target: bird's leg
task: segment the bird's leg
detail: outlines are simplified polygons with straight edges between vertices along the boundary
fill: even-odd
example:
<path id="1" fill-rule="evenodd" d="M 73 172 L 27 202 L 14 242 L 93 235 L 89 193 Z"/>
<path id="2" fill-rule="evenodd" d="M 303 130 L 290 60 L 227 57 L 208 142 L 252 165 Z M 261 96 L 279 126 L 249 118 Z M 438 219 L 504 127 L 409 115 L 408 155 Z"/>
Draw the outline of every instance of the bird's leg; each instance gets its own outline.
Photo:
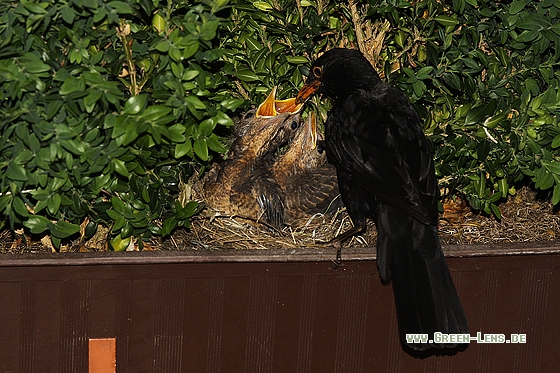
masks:
<path id="1" fill-rule="evenodd" d="M 337 236 L 328 243 L 337 249 L 336 258 L 333 262 L 334 264 L 333 269 L 337 269 L 342 263 L 341 254 L 341 245 L 342 241 L 338 240 L 336 240 Z"/>
<path id="2" fill-rule="evenodd" d="M 328 244 L 337 249 L 336 258 L 334 262 L 334 269 L 337 269 L 342 263 L 341 252 L 341 248 L 342 242 L 351 237 L 361 232 L 365 229 L 365 225 L 361 226 L 355 226 L 347 231 L 335 237 L 328 242 Z"/>

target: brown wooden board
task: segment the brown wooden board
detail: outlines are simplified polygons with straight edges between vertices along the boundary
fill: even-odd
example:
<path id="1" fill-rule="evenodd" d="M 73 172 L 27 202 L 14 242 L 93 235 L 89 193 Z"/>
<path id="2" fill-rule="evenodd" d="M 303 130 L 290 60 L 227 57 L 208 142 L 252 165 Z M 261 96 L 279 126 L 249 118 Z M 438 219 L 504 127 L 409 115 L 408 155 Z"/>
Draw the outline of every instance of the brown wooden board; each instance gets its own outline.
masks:
<path id="1" fill-rule="evenodd" d="M 526 334 L 526 343 L 471 343 L 467 349 L 452 356 L 433 356 L 419 360 L 404 352 L 398 340 L 391 287 L 380 284 L 372 249 L 353 249 L 343 253 L 344 264 L 335 271 L 332 266 L 332 250 L 295 250 L 261 250 L 249 252 L 186 252 L 75 254 L 0 256 L 0 372 L 58 372 L 63 373 L 88 372 L 88 347 L 90 339 L 116 338 L 117 373 L 236 372 L 426 372 L 556 372 L 560 363 L 557 347 L 560 337 L 560 254 L 554 244 L 526 244 L 498 247 L 445 247 L 449 265 L 470 324 L 471 334 Z"/>

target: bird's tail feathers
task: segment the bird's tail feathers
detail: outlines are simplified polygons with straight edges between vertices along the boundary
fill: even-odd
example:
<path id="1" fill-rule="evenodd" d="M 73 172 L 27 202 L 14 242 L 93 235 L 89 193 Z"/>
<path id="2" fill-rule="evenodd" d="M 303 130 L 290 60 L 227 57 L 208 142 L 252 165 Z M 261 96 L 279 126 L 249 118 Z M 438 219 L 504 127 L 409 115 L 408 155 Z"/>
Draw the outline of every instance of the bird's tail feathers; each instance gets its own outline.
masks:
<path id="1" fill-rule="evenodd" d="M 432 348 L 455 348 L 459 344 L 454 342 L 435 343 L 434 333 L 451 334 L 468 334 L 469 330 L 465 315 L 440 245 L 436 226 L 423 224 L 400 210 L 391 206 L 385 205 L 377 211 L 378 245 L 378 265 L 381 278 L 384 282 L 392 282 L 401 340 L 409 348 L 422 351 Z M 407 334 L 415 335 L 428 334 L 428 343 L 419 343 L 407 338 Z"/>

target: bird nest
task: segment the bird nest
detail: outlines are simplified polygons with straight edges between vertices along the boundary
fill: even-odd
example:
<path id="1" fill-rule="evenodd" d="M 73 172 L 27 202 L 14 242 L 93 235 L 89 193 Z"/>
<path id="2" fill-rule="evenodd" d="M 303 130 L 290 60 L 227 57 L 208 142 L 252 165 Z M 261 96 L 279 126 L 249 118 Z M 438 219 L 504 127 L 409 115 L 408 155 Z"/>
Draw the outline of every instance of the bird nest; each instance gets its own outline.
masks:
<path id="1" fill-rule="evenodd" d="M 179 230 L 169 239 L 165 241 L 162 247 L 178 250 L 249 249 L 292 248 L 319 248 L 338 234 L 353 226 L 346 211 L 340 210 L 332 215 L 315 214 L 307 219 L 297 220 L 280 231 L 273 229 L 264 224 L 237 217 L 219 217 L 211 218 L 200 215 L 193 219 L 191 230 Z M 521 188 L 519 192 L 500 205 L 502 219 L 498 220 L 494 217 L 472 211 L 465 202 L 458 198 L 444 203 L 444 212 L 440 220 L 439 229 L 440 238 L 443 244 L 478 244 L 545 241 L 560 239 L 560 216 L 548 200 L 541 200 L 528 188 Z M 344 243 L 343 247 L 374 247 L 376 243 L 376 226 L 369 220 L 367 230 L 364 234 L 356 236 Z"/>
<path id="2" fill-rule="evenodd" d="M 340 210 L 331 215 L 316 214 L 306 219 L 298 220 L 280 230 L 273 229 L 264 224 L 237 217 L 210 217 L 200 214 L 194 217 L 191 222 L 191 229 L 179 229 L 170 237 L 164 240 L 157 238 L 144 245 L 144 250 L 204 250 L 227 249 L 314 248 L 324 247 L 325 243 L 338 234 L 350 228 L 352 224 L 346 211 Z M 548 199 L 539 199 L 534 191 L 523 187 L 517 193 L 499 206 L 502 214 L 502 219 L 498 221 L 495 217 L 473 212 L 463 200 L 457 199 L 444 203 L 444 212 L 439 223 L 439 234 L 443 244 L 486 244 L 497 243 L 550 241 L 560 239 L 560 216 Z M 0 232 L 0 253 L 50 252 L 55 250 L 47 244 L 51 240 L 39 239 L 5 229 Z M 73 252 L 82 251 L 106 251 L 109 229 L 99 229 L 97 234 L 86 242 L 75 242 L 61 247 L 60 251 Z M 351 239 L 344 243 L 343 247 L 376 247 L 376 226 L 369 220 L 366 232 Z M 137 245 L 131 245 L 130 250 L 138 250 Z"/>
<path id="3" fill-rule="evenodd" d="M 286 226 L 281 230 L 275 229 L 263 223 L 253 221 L 238 217 L 220 217 L 210 218 L 200 215 L 194 218 L 191 223 L 191 229 L 179 231 L 167 241 L 173 248 L 180 250 L 184 248 L 205 250 L 220 249 L 259 249 L 282 248 L 322 248 L 330 239 L 352 227 L 352 223 L 346 211 L 339 209 L 336 213 L 327 215 L 316 214 L 306 219 L 299 219 Z M 364 235 L 352 237 L 344 246 L 366 247 L 375 245 L 376 232 L 372 225 Z"/>
<path id="4" fill-rule="evenodd" d="M 495 217 L 473 212 L 468 207 L 457 213 L 447 206 L 439 225 L 439 235 L 444 244 L 480 244 L 522 242 L 538 242 L 551 241 L 560 239 L 560 216 L 557 209 L 552 205 L 549 199 L 542 199 L 530 188 L 525 187 L 518 190 L 517 194 L 509 197 L 507 201 L 499 205 L 502 217 L 499 221 Z"/>

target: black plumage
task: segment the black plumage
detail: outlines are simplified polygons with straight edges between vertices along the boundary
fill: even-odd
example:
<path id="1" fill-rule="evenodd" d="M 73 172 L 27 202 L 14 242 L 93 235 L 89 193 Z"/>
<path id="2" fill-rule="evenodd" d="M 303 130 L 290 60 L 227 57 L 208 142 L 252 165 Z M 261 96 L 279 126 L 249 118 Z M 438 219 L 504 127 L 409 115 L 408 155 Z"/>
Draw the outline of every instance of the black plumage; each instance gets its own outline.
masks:
<path id="1" fill-rule="evenodd" d="M 355 227 L 332 240 L 332 244 L 339 248 L 342 241 L 366 228 L 366 218 L 373 218 L 378 230 L 377 263 L 381 279 L 385 282 L 392 281 L 401 341 L 414 350 L 426 350 L 431 348 L 456 347 L 457 343 L 440 343 L 413 344 L 407 342 L 405 334 L 427 333 L 431 339 L 434 333 L 468 333 L 467 321 L 442 251 L 437 232 L 438 214 L 438 188 L 430 146 L 422 130 L 419 118 L 405 94 L 382 81 L 371 65 L 358 50 L 334 49 L 323 54 L 312 66 L 305 85 L 298 94 L 297 102 L 305 102 L 312 94 L 321 93 L 334 101 L 325 124 L 327 158 L 336 166 L 341 196 Z"/>

